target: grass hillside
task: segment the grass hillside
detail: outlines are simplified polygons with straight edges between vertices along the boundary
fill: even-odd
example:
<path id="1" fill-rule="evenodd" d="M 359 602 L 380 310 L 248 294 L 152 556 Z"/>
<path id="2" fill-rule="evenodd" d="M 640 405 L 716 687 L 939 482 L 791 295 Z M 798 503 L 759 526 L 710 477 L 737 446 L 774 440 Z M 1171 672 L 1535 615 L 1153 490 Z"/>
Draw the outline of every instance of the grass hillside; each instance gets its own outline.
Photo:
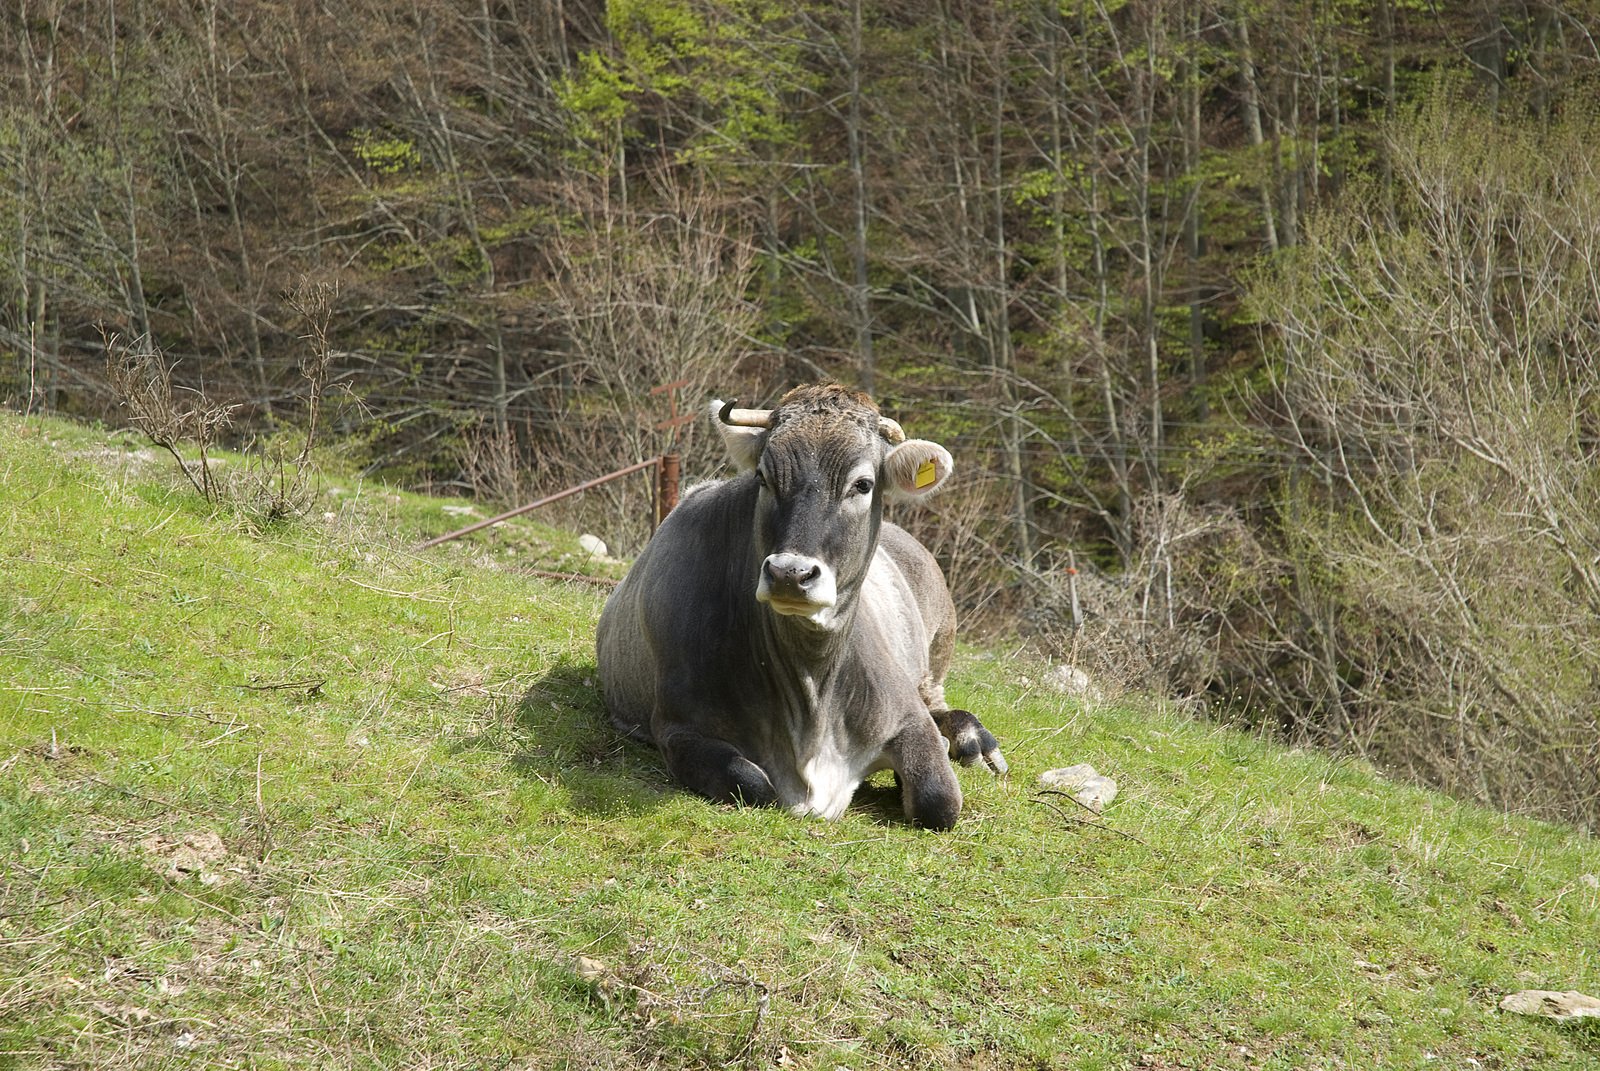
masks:
<path id="1" fill-rule="evenodd" d="M 416 555 L 407 546 L 459 522 L 438 503 L 348 481 L 308 520 L 258 529 L 240 512 L 207 507 L 165 467 L 116 439 L 58 423 L 0 419 L 0 1067 L 655 1068 L 1592 1068 L 1600 1065 L 1600 1030 L 1501 1013 L 1500 996 L 1523 987 L 1600 991 L 1600 848 L 1568 829 L 1503 817 L 1383 780 L 1365 767 L 1185 720 L 1144 701 L 1088 706 L 1035 687 L 1039 667 L 965 651 L 948 690 L 999 734 L 1014 768 L 1009 782 L 963 770 L 967 806 L 956 832 L 932 835 L 902 825 L 889 789 L 869 787 L 838 824 L 711 805 L 673 790 L 656 755 L 609 730 L 593 685 L 592 633 L 603 592 L 501 568 L 506 559 L 570 569 L 564 537 L 530 525 Z M 1034 790 L 1038 772 L 1083 760 L 1116 777 L 1123 791 L 1097 825 Z"/>

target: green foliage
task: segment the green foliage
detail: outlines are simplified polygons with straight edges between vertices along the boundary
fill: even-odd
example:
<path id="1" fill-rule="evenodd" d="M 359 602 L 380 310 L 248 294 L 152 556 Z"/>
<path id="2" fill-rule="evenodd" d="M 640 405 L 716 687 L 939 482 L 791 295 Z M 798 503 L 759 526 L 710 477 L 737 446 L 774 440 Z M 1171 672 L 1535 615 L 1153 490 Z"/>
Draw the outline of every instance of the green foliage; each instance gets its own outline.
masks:
<path id="1" fill-rule="evenodd" d="M 759 0 L 714 5 L 695 0 L 626 0 L 606 6 L 611 48 L 583 52 L 577 69 L 558 89 L 584 140 L 604 144 L 625 120 L 637 121 L 648 111 L 681 161 L 706 166 L 726 158 L 743 158 L 792 141 L 795 131 L 783 98 L 814 81 L 800 64 L 801 48 L 787 26 L 792 21 L 788 5 Z M 636 128 L 624 135 L 633 139 L 647 136 Z"/>
<path id="2" fill-rule="evenodd" d="M 421 161 L 421 155 L 414 142 L 406 137 L 360 127 L 351 132 L 352 150 L 357 159 L 366 167 L 377 174 L 389 176 L 416 169 Z"/>
<path id="3" fill-rule="evenodd" d="M 605 141 L 614 126 L 631 112 L 630 96 L 640 92 L 639 86 L 624 79 L 615 65 L 608 63 L 599 52 L 589 51 L 579 55 L 579 70 L 556 87 L 562 103 L 577 123 L 577 133 L 581 139 L 591 142 Z"/>

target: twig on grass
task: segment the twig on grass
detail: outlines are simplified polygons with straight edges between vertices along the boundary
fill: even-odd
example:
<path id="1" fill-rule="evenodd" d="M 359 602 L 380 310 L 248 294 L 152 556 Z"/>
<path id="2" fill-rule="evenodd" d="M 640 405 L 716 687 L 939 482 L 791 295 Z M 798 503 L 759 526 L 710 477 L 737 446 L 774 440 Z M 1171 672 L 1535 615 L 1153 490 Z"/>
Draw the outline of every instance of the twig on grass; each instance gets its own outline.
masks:
<path id="1" fill-rule="evenodd" d="M 305 688 L 309 696 L 315 697 L 320 695 L 323 687 L 327 682 L 327 677 L 309 678 L 290 681 L 265 684 L 243 684 L 236 686 L 244 689 L 259 691 L 275 691 Z"/>
<path id="2" fill-rule="evenodd" d="M 255 779 L 255 800 L 257 815 L 257 862 L 265 862 L 271 847 L 271 834 L 264 807 L 262 788 L 262 771 L 263 753 L 258 750 Z"/>
<path id="3" fill-rule="evenodd" d="M 749 1029 L 734 1059 L 743 1061 L 748 1067 L 753 1059 L 755 1044 L 769 1008 L 770 996 L 768 988 L 764 983 L 751 979 L 745 979 L 746 984 L 755 986 L 758 994 L 755 1012 Z"/>
<path id="4" fill-rule="evenodd" d="M 237 723 L 226 728 L 220 733 L 198 746 L 205 748 L 209 748 L 232 736 L 241 732 L 248 731 L 253 727 L 247 723 Z"/>
<path id="5" fill-rule="evenodd" d="M 84 776 L 83 781 L 99 785 L 105 788 L 132 798 L 164 807 L 170 810 L 179 810 L 178 805 L 170 801 L 147 796 L 92 776 Z"/>
<path id="6" fill-rule="evenodd" d="M 1101 817 L 1101 813 L 1078 799 L 1074 794 L 1057 789 L 1039 789 L 1037 795 L 1052 795 L 1065 797 L 1081 808 L 1097 818 Z"/>
<path id="7" fill-rule="evenodd" d="M 1153 851 L 1159 851 L 1137 836 L 1122 830 L 1106 825 L 1102 822 L 1086 819 L 1066 812 L 1049 801 L 1035 797 L 1028 802 L 1044 806 L 1051 810 L 1064 820 L 1077 826 L 1091 828 L 1114 834 L 1139 844 Z M 1070 794 L 1054 790 L 1040 790 L 1040 795 L 1048 794 L 1065 796 L 1072 799 Z M 1073 798 L 1073 802 L 1094 814 L 1093 810 Z"/>
<path id="8" fill-rule="evenodd" d="M 418 758 L 406 780 L 396 796 L 387 827 L 385 835 L 392 835 L 401 803 L 409 788 L 424 762 L 430 756 L 426 750 Z"/>
<path id="9" fill-rule="evenodd" d="M 433 595 L 424 591 L 411 592 L 381 587 L 375 585 L 364 583 L 352 577 L 342 577 L 345 581 L 363 589 L 398 598 L 403 598 L 432 603 L 447 603 L 451 600 Z"/>
<path id="10" fill-rule="evenodd" d="M 688 987 L 657 984 L 650 979 L 652 964 L 648 959 L 642 968 L 636 963 L 619 971 L 603 961 L 579 952 L 570 963 L 577 978 L 593 987 L 594 994 L 605 1006 L 637 1018 L 645 1027 L 694 1025 L 730 1046 L 730 1055 L 716 1059 L 715 1066 L 750 1068 L 757 1064 L 756 1048 L 770 1008 L 770 987 L 744 971 L 742 962 L 734 968 L 703 956 L 698 957 L 715 977 L 708 985 Z M 747 997 L 742 1007 L 727 1007 L 715 1002 L 722 995 Z M 652 950 L 648 942 L 631 949 L 631 957 L 648 955 Z M 746 1019 L 748 1023 L 735 1029 L 724 1029 L 722 1024 Z"/>
<path id="11" fill-rule="evenodd" d="M 54 900 L 30 905 L 27 909 L 16 911 L 0 911 L 0 919 L 19 918 L 39 913 L 49 908 L 67 902 L 68 897 L 61 897 Z"/>
<path id="12" fill-rule="evenodd" d="M 128 708 L 136 712 L 163 718 L 189 718 L 227 727 L 233 729 L 237 726 L 246 729 L 250 727 L 247 723 L 240 723 L 235 715 L 225 721 L 218 717 L 201 712 L 177 711 L 163 711 L 147 708 L 132 707 Z"/>
<path id="13" fill-rule="evenodd" d="M 533 568 L 518 569 L 517 572 L 544 579 L 549 579 L 577 583 L 584 583 L 607 588 L 615 588 L 621 581 L 612 578 L 569 572 L 562 572 Z"/>

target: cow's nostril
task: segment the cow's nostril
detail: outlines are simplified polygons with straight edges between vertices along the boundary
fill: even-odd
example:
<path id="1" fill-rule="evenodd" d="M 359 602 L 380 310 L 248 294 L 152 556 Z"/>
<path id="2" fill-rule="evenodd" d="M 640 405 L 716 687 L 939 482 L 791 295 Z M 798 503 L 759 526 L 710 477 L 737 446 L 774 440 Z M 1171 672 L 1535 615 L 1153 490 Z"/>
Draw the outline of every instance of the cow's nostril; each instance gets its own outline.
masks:
<path id="1" fill-rule="evenodd" d="M 813 559 L 798 555 L 780 554 L 769 557 L 764 564 L 769 583 L 792 589 L 804 591 L 822 579 L 824 571 L 821 563 Z"/>

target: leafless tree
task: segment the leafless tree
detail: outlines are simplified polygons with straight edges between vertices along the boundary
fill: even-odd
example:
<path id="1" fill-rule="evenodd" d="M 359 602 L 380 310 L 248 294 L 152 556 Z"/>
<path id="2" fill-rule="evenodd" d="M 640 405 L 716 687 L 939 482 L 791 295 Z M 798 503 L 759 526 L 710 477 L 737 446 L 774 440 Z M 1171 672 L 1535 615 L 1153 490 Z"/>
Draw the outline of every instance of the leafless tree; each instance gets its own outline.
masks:
<path id="1" fill-rule="evenodd" d="M 1396 207 L 1392 216 L 1372 193 L 1307 227 L 1305 252 L 1277 280 L 1263 280 L 1256 294 L 1284 349 L 1278 395 L 1288 438 L 1305 462 L 1306 477 L 1291 496 L 1294 613 L 1316 622 L 1312 629 L 1277 624 L 1266 640 L 1327 698 L 1321 721 L 1306 726 L 1431 780 L 1504 805 L 1600 817 L 1600 741 L 1593 732 L 1600 684 L 1600 183 L 1592 153 L 1593 119 L 1511 128 L 1458 94 L 1445 93 L 1415 118 L 1392 127 L 1389 143 Z"/>

